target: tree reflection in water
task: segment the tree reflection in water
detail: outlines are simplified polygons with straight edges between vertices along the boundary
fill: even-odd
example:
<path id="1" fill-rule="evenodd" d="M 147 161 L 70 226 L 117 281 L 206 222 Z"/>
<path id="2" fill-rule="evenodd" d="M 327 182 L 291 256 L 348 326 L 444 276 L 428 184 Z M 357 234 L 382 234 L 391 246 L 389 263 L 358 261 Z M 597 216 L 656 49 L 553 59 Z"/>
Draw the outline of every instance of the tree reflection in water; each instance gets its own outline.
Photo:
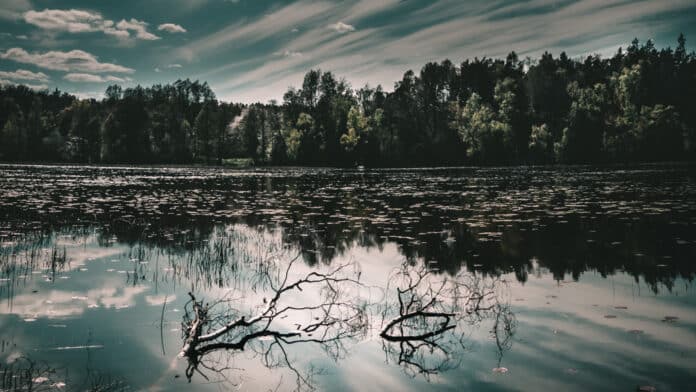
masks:
<path id="1" fill-rule="evenodd" d="M 332 267 L 324 272 L 313 270 L 303 274 L 299 255 L 282 267 L 280 257 L 243 279 L 249 279 L 249 285 L 241 284 L 222 298 L 208 302 L 191 293 L 182 322 L 183 345 L 179 355 L 187 360 L 186 375 L 190 382 L 196 373 L 208 380 L 212 373 L 233 384 L 228 375 L 235 370 L 233 363 L 235 356 L 243 352 L 252 352 L 268 369 L 285 368 L 294 376 L 296 389 L 314 389 L 313 377 L 321 371 L 310 365 L 306 370 L 291 353 L 289 347 L 295 345 L 312 345 L 320 347 L 334 362 L 344 357 L 351 344 L 365 339 L 373 332 L 377 333 L 389 362 L 395 362 L 410 376 L 422 375 L 429 381 L 431 376 L 457 367 L 466 350 L 464 343 L 469 328 L 491 319 L 500 362 L 503 352 L 510 348 L 515 319 L 506 301 L 506 283 L 499 279 L 462 272 L 454 276 L 437 275 L 425 266 L 403 263 L 380 288 L 382 300 L 374 301 L 364 294 L 374 289 L 360 280 L 361 272 L 357 264 L 350 263 Z M 248 299 L 255 303 L 245 306 Z"/>
<path id="2" fill-rule="evenodd" d="M 499 352 L 499 363 L 505 350 L 509 349 L 511 345 L 515 319 L 506 300 L 506 282 L 496 278 L 488 278 L 462 271 L 454 276 L 435 275 L 427 266 L 404 263 L 391 276 L 387 285 L 387 296 L 381 312 L 383 327 L 380 334 L 383 348 L 388 360 L 400 365 L 409 376 L 421 375 L 427 379 L 442 372 L 458 366 L 462 355 L 466 352 L 465 341 L 469 327 L 479 324 L 487 319 L 494 319 L 493 332 Z"/>
<path id="3" fill-rule="evenodd" d="M 224 298 L 208 304 L 191 293 L 182 325 L 184 342 L 180 355 L 188 360 L 186 375 L 190 382 L 195 372 L 208 379 L 203 369 L 221 373 L 229 368 L 230 359 L 228 355 L 210 355 L 215 354 L 240 352 L 249 349 L 259 356 L 264 366 L 269 368 L 286 367 L 295 375 L 297 389 L 311 388 L 314 371 L 304 372 L 295 366 L 288 352 L 288 345 L 313 344 L 320 346 L 329 357 L 336 360 L 342 357 L 346 350 L 346 343 L 364 337 L 367 330 L 368 322 L 365 305 L 359 300 L 354 289 L 361 284 L 358 280 L 360 273 L 353 264 L 343 264 L 324 273 L 315 270 L 294 279 L 294 266 L 299 256 L 291 260 L 284 269 L 274 266 L 260 270 L 259 293 L 263 292 L 262 303 L 244 312 L 234 306 L 238 300 Z"/>

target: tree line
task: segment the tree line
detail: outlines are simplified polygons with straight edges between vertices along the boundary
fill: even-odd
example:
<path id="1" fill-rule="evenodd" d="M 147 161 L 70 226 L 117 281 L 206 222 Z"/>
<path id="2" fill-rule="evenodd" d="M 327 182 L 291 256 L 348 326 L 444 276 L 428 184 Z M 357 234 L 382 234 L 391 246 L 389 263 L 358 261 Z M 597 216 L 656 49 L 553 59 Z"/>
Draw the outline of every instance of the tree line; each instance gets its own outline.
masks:
<path id="1" fill-rule="evenodd" d="M 311 69 L 305 76 L 301 88 L 289 87 L 282 100 L 248 105 L 218 101 L 207 83 L 180 79 L 172 84 L 127 88 L 108 86 L 103 100 L 83 99 L 58 91 L 35 91 L 21 85 L 0 86 L 0 160 L 94 163 L 141 163 L 220 164 L 237 157 L 261 165 L 269 165 L 392 166 L 479 164 L 484 165 L 674 161 L 696 159 L 696 53 L 687 53 L 685 37 L 680 34 L 676 48 L 657 49 L 651 40 L 641 44 L 637 39 L 607 59 L 594 54 L 579 60 L 545 53 L 538 59 L 521 59 L 512 51 L 505 59 L 477 58 L 456 65 L 449 60 L 427 63 L 418 74 L 408 70 L 389 93 L 380 86 L 355 89 L 332 73 Z"/>

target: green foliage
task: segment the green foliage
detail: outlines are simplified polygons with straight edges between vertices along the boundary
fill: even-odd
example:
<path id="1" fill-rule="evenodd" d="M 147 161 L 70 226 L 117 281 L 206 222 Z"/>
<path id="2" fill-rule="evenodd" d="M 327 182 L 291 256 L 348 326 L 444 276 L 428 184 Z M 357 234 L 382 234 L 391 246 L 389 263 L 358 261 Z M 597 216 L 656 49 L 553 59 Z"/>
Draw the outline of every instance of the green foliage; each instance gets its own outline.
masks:
<path id="1" fill-rule="evenodd" d="M 572 82 L 568 85 L 567 92 L 571 100 L 571 104 L 567 119 L 567 125 L 564 129 L 562 138 L 556 152 L 558 161 L 573 163 L 578 162 L 596 162 L 602 160 L 602 144 L 605 131 L 605 117 L 604 112 L 607 108 L 608 96 L 608 91 L 605 85 L 600 83 L 590 87 L 582 88 L 578 82 Z"/>
<path id="2" fill-rule="evenodd" d="M 254 166 L 254 162 L 253 159 L 249 158 L 226 158 L 228 159 L 224 159 L 221 161 L 221 165 L 235 168 L 246 168 Z"/>
<path id="3" fill-rule="evenodd" d="M 511 125 L 505 121 L 506 117 L 494 111 L 491 106 L 485 103 L 477 93 L 473 93 L 462 109 L 457 105 L 452 106 L 455 118 L 454 123 L 462 140 L 467 146 L 466 151 L 467 157 L 475 162 L 487 164 L 492 163 L 502 163 L 506 158 L 506 150 L 509 150 L 509 145 L 511 141 Z"/>
<path id="4" fill-rule="evenodd" d="M 347 125 L 348 129 L 347 132 L 340 136 L 340 144 L 349 152 L 353 152 L 361 139 L 361 135 L 368 132 L 368 120 L 360 111 L 356 106 L 352 106 L 348 114 Z"/>
<path id="5" fill-rule="evenodd" d="M 554 145 L 553 138 L 548 126 L 545 123 L 537 126 L 532 126 L 530 135 L 529 148 L 530 158 L 533 163 L 545 163 L 552 162 L 554 157 Z"/>

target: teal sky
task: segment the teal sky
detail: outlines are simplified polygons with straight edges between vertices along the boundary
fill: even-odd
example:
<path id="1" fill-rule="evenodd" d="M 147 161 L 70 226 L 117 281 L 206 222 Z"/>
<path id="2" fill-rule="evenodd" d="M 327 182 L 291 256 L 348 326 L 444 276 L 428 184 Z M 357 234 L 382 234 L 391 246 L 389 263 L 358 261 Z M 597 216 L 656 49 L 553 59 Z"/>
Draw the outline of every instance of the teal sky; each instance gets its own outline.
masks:
<path id="1" fill-rule="evenodd" d="M 182 77 L 208 81 L 220 99 L 241 102 L 280 100 L 289 85 L 299 86 L 306 71 L 311 68 L 333 71 L 356 87 L 380 84 L 389 90 L 407 69 L 419 70 L 424 63 L 448 58 L 456 63 L 472 57 L 503 57 L 513 49 L 522 57 L 534 57 L 546 50 L 556 54 L 563 50 L 573 57 L 595 52 L 607 56 L 636 37 L 654 40 L 657 46 L 675 46 L 678 33 L 685 32 L 689 49 L 696 38 L 696 1 L 692 0 L 471 0 L 347 0 L 343 1 L 187 0 L 130 0 L 108 1 L 44 0 L 0 0 L 0 83 L 22 83 L 37 87 L 57 88 L 85 97 L 101 97 L 107 85 L 116 83 L 126 86 L 170 82 Z"/>

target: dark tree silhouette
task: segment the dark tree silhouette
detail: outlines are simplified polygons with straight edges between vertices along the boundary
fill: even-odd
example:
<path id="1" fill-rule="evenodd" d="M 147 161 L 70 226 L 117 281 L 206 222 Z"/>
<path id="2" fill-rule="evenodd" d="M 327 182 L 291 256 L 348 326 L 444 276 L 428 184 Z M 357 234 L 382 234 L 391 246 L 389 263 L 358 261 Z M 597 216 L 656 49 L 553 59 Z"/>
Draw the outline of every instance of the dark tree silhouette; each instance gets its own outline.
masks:
<path id="1" fill-rule="evenodd" d="M 30 90 L 27 86 L 6 85 L 0 86 L 0 161 L 34 161 L 148 163 L 191 163 L 214 164 L 242 162 L 264 164 L 405 166 L 474 164 L 583 163 L 691 160 L 696 158 L 696 113 L 691 108 L 696 95 L 696 54 L 687 52 L 685 36 L 679 35 L 676 48 L 656 49 L 651 40 L 642 44 L 637 40 L 608 59 L 593 54 L 581 59 L 570 59 L 564 51 L 558 58 L 547 52 L 538 59 L 521 61 L 513 51 L 504 59 L 469 59 L 457 66 L 449 60 L 427 63 L 419 72 L 407 71 L 390 93 L 366 85 L 355 92 L 345 80 L 319 69 L 308 71 L 300 89 L 290 88 L 284 95 L 282 103 L 242 105 L 219 102 L 207 83 L 180 79 L 172 84 L 125 88 L 109 85 L 102 100 L 80 100 L 66 93 Z"/>

